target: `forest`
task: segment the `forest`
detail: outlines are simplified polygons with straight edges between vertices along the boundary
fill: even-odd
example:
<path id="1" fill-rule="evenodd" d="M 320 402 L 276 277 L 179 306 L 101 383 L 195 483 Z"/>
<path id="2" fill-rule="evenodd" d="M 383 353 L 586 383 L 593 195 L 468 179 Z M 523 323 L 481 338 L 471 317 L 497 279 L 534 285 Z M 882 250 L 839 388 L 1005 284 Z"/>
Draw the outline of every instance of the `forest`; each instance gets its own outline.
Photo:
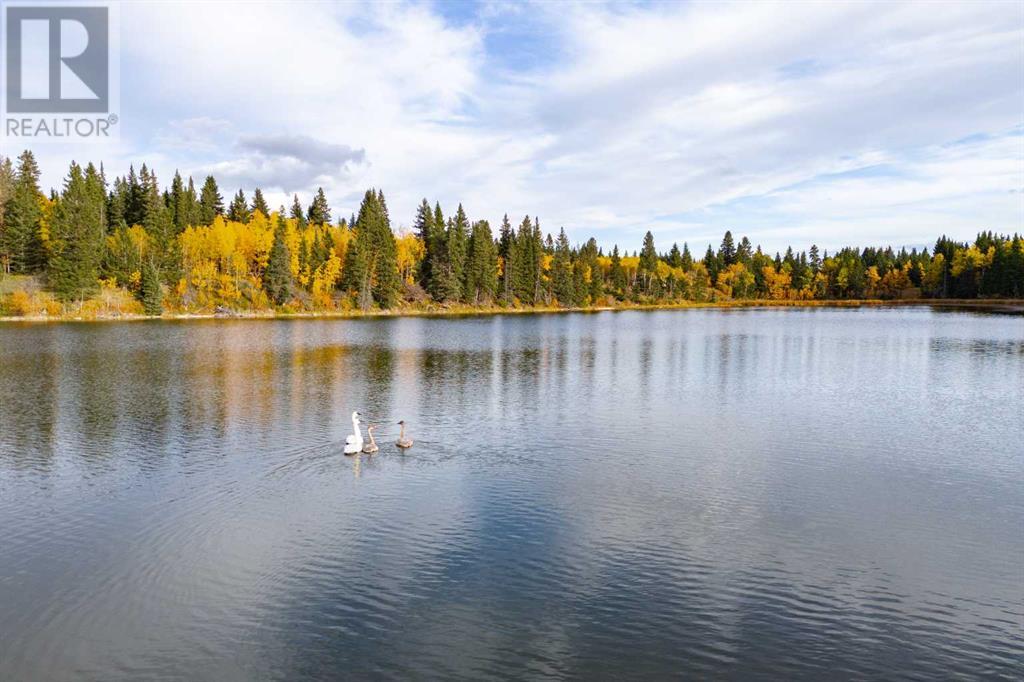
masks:
<path id="1" fill-rule="evenodd" d="M 231 312 L 333 312 L 408 309 L 576 308 L 746 301 L 822 301 L 927 298 L 1024 298 L 1024 238 L 983 231 L 970 243 L 939 237 L 931 250 L 846 247 L 831 254 L 816 247 L 771 254 L 726 230 L 719 246 L 694 255 L 686 243 L 660 251 L 650 230 L 638 249 L 602 248 L 594 238 L 574 245 L 561 228 L 556 235 L 544 232 L 538 219 L 528 215 L 514 223 L 506 215 L 495 228 L 486 220 L 471 220 L 461 205 L 447 215 L 439 204 L 422 200 L 408 230 L 394 231 L 382 190 L 367 189 L 356 215 L 335 217 L 321 188 L 307 207 L 295 197 L 290 207 L 269 207 L 260 188 L 248 198 L 241 189 L 226 201 L 214 176 L 206 177 L 200 188 L 177 173 L 165 188 L 145 165 L 111 181 L 94 165 L 71 164 L 60 191 L 42 192 L 38 164 L 29 150 L 16 159 L 0 158 L 0 316 L 104 316 Z"/>

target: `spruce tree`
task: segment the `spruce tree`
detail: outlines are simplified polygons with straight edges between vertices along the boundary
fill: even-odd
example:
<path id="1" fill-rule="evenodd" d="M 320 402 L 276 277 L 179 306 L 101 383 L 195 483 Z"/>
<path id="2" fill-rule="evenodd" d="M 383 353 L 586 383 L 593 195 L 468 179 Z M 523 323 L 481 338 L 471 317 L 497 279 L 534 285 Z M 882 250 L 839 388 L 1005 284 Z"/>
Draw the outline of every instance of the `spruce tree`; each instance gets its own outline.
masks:
<path id="1" fill-rule="evenodd" d="M 140 176 L 136 174 L 134 166 L 130 166 L 129 173 L 124 182 L 124 221 L 128 226 L 141 225 L 143 221 L 145 208 L 145 195 L 144 182 L 140 181 Z M 140 172 L 143 178 L 148 178 L 149 172 L 144 163 Z"/>
<path id="2" fill-rule="evenodd" d="M 258 186 L 254 191 L 251 207 L 251 213 L 254 213 L 258 211 L 263 214 L 264 217 L 270 217 L 270 210 L 261 189 Z"/>
<path id="3" fill-rule="evenodd" d="M 586 266 L 582 258 L 577 256 L 573 261 L 572 266 L 572 278 L 573 296 L 572 305 L 575 307 L 584 307 L 588 294 L 587 290 L 586 273 Z"/>
<path id="4" fill-rule="evenodd" d="M 308 209 L 307 215 L 308 223 L 313 225 L 330 224 L 331 220 L 331 213 L 323 188 L 319 187 Z"/>
<path id="5" fill-rule="evenodd" d="M 815 275 L 820 270 L 821 264 L 821 260 L 819 254 L 819 250 L 816 244 L 812 244 L 809 251 L 809 263 L 812 271 Z"/>
<path id="6" fill-rule="evenodd" d="M 263 279 L 263 287 L 270 299 L 277 305 L 283 305 L 291 298 L 292 286 L 292 276 L 290 266 L 291 257 L 285 239 L 285 223 L 283 217 L 279 214 L 275 216 L 274 239 L 269 255 L 268 264 Z"/>
<path id="7" fill-rule="evenodd" d="M 501 298 L 506 305 L 512 302 L 513 290 L 513 280 L 512 276 L 515 246 L 515 233 L 512 228 L 506 212 L 503 218 L 497 247 L 498 255 L 502 260 L 501 289 Z"/>
<path id="8" fill-rule="evenodd" d="M 466 269 L 466 301 L 474 305 L 489 303 L 494 299 L 497 291 L 497 251 L 488 221 L 483 220 L 474 222 L 469 242 Z"/>
<path id="9" fill-rule="evenodd" d="M 723 269 L 736 262 L 736 251 L 731 231 L 727 230 L 724 235 L 718 255 L 718 258 Z"/>
<path id="10" fill-rule="evenodd" d="M 435 247 L 433 233 L 433 213 L 425 197 L 418 207 L 413 227 L 414 232 L 424 245 L 424 256 L 420 263 L 419 272 L 417 278 L 419 284 L 425 290 L 430 291 L 431 269 L 432 262 L 435 258 L 434 251 Z"/>
<path id="11" fill-rule="evenodd" d="M 175 234 L 179 234 L 185 230 L 188 226 L 186 205 L 186 192 L 183 179 L 177 170 L 172 180 L 169 198 L 168 206 L 171 212 L 174 229 Z"/>
<path id="12" fill-rule="evenodd" d="M 712 285 L 716 282 L 718 274 L 722 268 L 719 259 L 715 254 L 710 244 L 704 256 L 703 262 L 708 272 Z"/>
<path id="13" fill-rule="evenodd" d="M 4 230 L 0 237 L 0 258 L 6 272 L 19 274 L 37 271 L 42 265 L 42 247 L 40 231 L 42 214 L 40 204 L 42 194 L 39 188 L 40 171 L 31 151 L 26 150 L 19 157 L 10 197 L 6 202 L 4 209 Z"/>
<path id="14" fill-rule="evenodd" d="M 570 247 L 564 228 L 562 228 L 557 239 L 552 264 L 552 273 L 554 294 L 561 306 L 570 308 L 575 302 L 575 290 L 573 278 L 573 268 L 571 260 Z"/>
<path id="15" fill-rule="evenodd" d="M 15 179 L 15 174 L 13 165 L 10 158 L 0 157 L 0 275 L 6 274 L 8 265 L 3 246 L 5 241 L 6 227 L 6 223 L 5 210 L 7 202 L 12 198 L 14 189 Z"/>
<path id="16" fill-rule="evenodd" d="M 623 267 L 617 243 L 613 248 L 611 258 L 609 278 L 611 283 L 612 291 L 613 295 L 619 300 L 623 300 L 625 296 L 627 284 L 627 280 L 625 271 Z"/>
<path id="17" fill-rule="evenodd" d="M 435 202 L 434 214 L 431 226 L 431 245 L 427 247 L 430 264 L 430 275 L 427 285 L 427 290 L 436 301 L 441 301 L 445 299 L 447 280 L 446 274 L 449 270 L 447 256 L 447 232 L 445 227 L 446 223 L 439 202 Z"/>
<path id="18" fill-rule="evenodd" d="M 468 245 L 468 221 L 461 203 L 447 230 L 446 251 L 447 270 L 444 274 L 444 300 L 452 302 L 465 300 L 465 270 Z"/>
<path id="19" fill-rule="evenodd" d="M 668 258 L 668 264 L 674 268 L 682 268 L 682 255 L 676 243 L 673 243 Z"/>
<path id="20" fill-rule="evenodd" d="M 247 201 L 244 194 L 243 190 L 239 189 L 229 206 L 228 213 L 228 219 L 232 221 L 243 223 L 248 223 L 251 216 Z"/>
<path id="21" fill-rule="evenodd" d="M 158 268 L 152 260 L 147 260 L 142 267 L 139 294 L 139 299 L 143 306 L 144 314 L 151 316 L 158 316 L 162 314 L 162 293 Z"/>
<path id="22" fill-rule="evenodd" d="M 214 177 L 211 175 L 206 178 L 200 194 L 197 219 L 200 225 L 210 225 L 217 216 L 223 214 L 224 210 L 223 199 L 219 191 L 218 186 Z"/>
<path id="23" fill-rule="evenodd" d="M 751 243 L 747 237 L 743 236 L 736 251 L 736 262 L 749 266 L 753 255 L 753 251 Z"/>
<path id="24" fill-rule="evenodd" d="M 297 221 L 297 227 L 301 232 L 307 225 L 305 213 L 296 193 L 293 197 L 293 202 L 289 213 L 289 217 Z"/>
<path id="25" fill-rule="evenodd" d="M 531 221 L 529 216 L 525 216 L 516 235 L 512 274 L 514 286 L 514 294 L 524 305 L 535 305 L 537 301 L 537 284 L 536 277 L 540 254 L 540 247 Z"/>
<path id="26" fill-rule="evenodd" d="M 401 282 L 397 265 L 397 248 L 389 221 L 383 194 L 375 190 L 368 190 L 364 196 L 356 222 L 356 236 L 349 248 L 351 255 L 345 268 L 350 270 L 348 281 L 357 291 L 359 306 L 365 310 L 375 303 L 384 308 L 393 307 L 397 302 Z"/>
<path id="27" fill-rule="evenodd" d="M 85 172 L 76 163 L 72 163 L 61 195 L 56 205 L 51 225 L 51 257 L 47 274 L 50 286 L 61 300 L 68 301 L 87 296 L 97 288 L 100 264 L 102 259 L 105 239 L 105 194 L 99 174 L 91 164 Z"/>
<path id="28" fill-rule="evenodd" d="M 685 272 L 689 272 L 692 268 L 694 262 L 687 243 L 684 242 L 683 252 L 681 258 L 681 266 Z"/>
<path id="29" fill-rule="evenodd" d="M 653 281 L 657 278 L 657 273 L 658 257 L 655 247 L 652 233 L 648 230 L 644 237 L 642 249 L 640 253 L 638 269 L 639 273 L 643 280 L 643 285 L 645 292 L 650 293 Z"/>

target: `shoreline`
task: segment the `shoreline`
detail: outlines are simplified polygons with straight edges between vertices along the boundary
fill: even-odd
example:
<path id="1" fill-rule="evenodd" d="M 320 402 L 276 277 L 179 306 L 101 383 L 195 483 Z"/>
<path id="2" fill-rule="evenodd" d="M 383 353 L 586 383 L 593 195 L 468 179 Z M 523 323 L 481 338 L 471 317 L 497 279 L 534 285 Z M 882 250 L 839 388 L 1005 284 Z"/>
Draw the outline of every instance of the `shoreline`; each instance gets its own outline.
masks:
<path id="1" fill-rule="evenodd" d="M 482 308 L 459 306 L 428 308 L 402 308 L 368 311 L 311 311 L 292 313 L 273 311 L 253 311 L 168 313 L 158 316 L 149 316 L 138 314 L 98 315 L 92 317 L 72 316 L 0 316 L 0 322 L 62 323 L 67 322 L 123 322 L 146 321 L 330 319 L 390 318 L 395 317 L 463 317 L 505 315 L 583 313 L 701 309 L 813 308 L 841 308 L 922 306 L 984 311 L 996 313 L 1024 315 L 1024 299 L 906 299 L 772 300 L 752 299 L 748 300 L 709 302 L 685 302 L 661 304 L 633 304 L 576 308 L 545 307 L 503 308 L 498 306 Z"/>

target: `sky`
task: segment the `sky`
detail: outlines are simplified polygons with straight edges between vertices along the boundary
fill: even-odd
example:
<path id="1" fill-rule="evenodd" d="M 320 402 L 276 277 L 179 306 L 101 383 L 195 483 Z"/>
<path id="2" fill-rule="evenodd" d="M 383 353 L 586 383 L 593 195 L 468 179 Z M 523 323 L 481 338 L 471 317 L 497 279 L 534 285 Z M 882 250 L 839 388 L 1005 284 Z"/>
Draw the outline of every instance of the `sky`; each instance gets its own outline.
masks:
<path id="1" fill-rule="evenodd" d="M 343 3 L 128 2 L 120 6 L 120 135 L 115 141 L 85 144 L 37 143 L 45 187 L 59 186 L 71 160 L 103 162 L 109 177 L 145 161 L 167 185 L 176 169 L 197 180 L 214 173 L 225 197 L 260 186 L 275 207 L 296 192 L 305 204 L 322 185 L 336 217 L 354 212 L 367 187 L 383 189 L 395 228 L 409 227 L 421 198 L 440 202 L 447 216 L 462 202 L 470 219 L 488 219 L 495 228 L 506 212 L 515 224 L 529 213 L 550 233 L 564 227 L 574 244 L 595 236 L 603 247 L 639 248 L 644 231 L 653 231 L 659 251 L 686 241 L 696 253 L 719 243 L 727 228 L 772 252 L 793 247 L 858 245 L 931 246 L 940 233 L 967 241 L 980 230 L 1024 231 L 1024 2 L 842 3 L 765 3 Z"/>

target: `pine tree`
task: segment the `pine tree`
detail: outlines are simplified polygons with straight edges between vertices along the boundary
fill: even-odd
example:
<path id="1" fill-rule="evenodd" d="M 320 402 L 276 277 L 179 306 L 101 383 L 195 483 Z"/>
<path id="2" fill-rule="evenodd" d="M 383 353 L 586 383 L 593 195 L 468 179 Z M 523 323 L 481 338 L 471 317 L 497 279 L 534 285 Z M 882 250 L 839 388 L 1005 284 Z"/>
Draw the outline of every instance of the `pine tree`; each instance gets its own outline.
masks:
<path id="1" fill-rule="evenodd" d="M 743 236 L 736 251 L 736 262 L 749 266 L 752 258 L 753 252 L 751 243 L 747 237 Z"/>
<path id="2" fill-rule="evenodd" d="M 306 218 L 297 194 L 293 195 L 293 203 L 290 210 L 289 217 L 297 221 L 297 227 L 301 232 L 307 226 Z"/>
<path id="3" fill-rule="evenodd" d="M 79 165 L 72 163 L 61 195 L 55 207 L 50 233 L 51 257 L 47 274 L 50 285 L 60 299 L 66 301 L 86 296 L 97 288 L 100 264 L 102 259 L 105 242 L 105 194 L 99 174 L 91 164 L 84 173 Z"/>
<path id="4" fill-rule="evenodd" d="M 586 273 L 586 266 L 584 261 L 578 257 L 573 260 L 572 267 L 572 283 L 573 293 L 572 305 L 575 307 L 584 307 L 588 294 L 587 290 Z"/>
<path id="5" fill-rule="evenodd" d="M 542 250 L 542 244 L 539 238 L 539 230 L 536 230 L 529 216 L 525 216 L 519 228 L 516 236 L 512 272 L 515 296 L 525 305 L 535 305 L 539 299 L 539 267 Z"/>
<path id="6" fill-rule="evenodd" d="M 228 213 L 228 219 L 232 221 L 243 223 L 248 223 L 251 216 L 247 201 L 244 194 L 243 190 L 239 189 L 229 206 Z"/>
<path id="7" fill-rule="evenodd" d="M 223 199 L 219 191 L 218 186 L 214 177 L 211 175 L 207 177 L 201 190 L 198 211 L 198 222 L 202 225 L 211 225 L 216 216 L 223 215 L 224 210 Z"/>
<path id="8" fill-rule="evenodd" d="M 252 203 L 250 208 L 252 213 L 261 212 L 265 218 L 270 216 L 270 210 L 261 189 L 258 186 L 254 191 Z"/>
<path id="9" fill-rule="evenodd" d="M 564 229 L 562 228 L 555 244 L 554 257 L 552 263 L 552 273 L 554 294 L 560 305 L 567 308 L 575 304 L 575 292 L 569 242 Z"/>
<path id="10" fill-rule="evenodd" d="M 19 156 L 10 197 L 4 207 L 4 230 L 0 237 L 0 261 L 3 265 L 4 271 L 19 274 L 40 270 L 43 252 L 40 231 L 42 214 L 40 202 L 43 196 L 39 188 L 40 171 L 31 151 L 26 150 Z"/>
<path id="11" fill-rule="evenodd" d="M 497 290 L 497 250 L 488 221 L 483 220 L 474 222 L 470 236 L 466 266 L 466 302 L 476 305 L 490 303 L 495 297 Z"/>
<path id="12" fill-rule="evenodd" d="M 617 244 L 613 246 L 610 268 L 610 280 L 613 293 L 617 299 L 622 300 L 625 296 L 627 284 L 625 269 L 623 268 L 619 251 Z"/>
<path id="13" fill-rule="evenodd" d="M 275 216 L 274 239 L 269 255 L 269 259 L 263 279 L 263 287 L 270 299 L 277 305 L 282 305 L 290 300 L 292 291 L 292 276 L 290 266 L 291 259 L 285 239 L 285 225 L 283 217 L 279 214 Z"/>
<path id="14" fill-rule="evenodd" d="M 811 270 L 814 274 L 817 274 L 821 267 L 821 260 L 819 256 L 819 250 L 816 244 L 812 244 L 809 251 L 809 262 Z"/>
<path id="15" fill-rule="evenodd" d="M 638 270 L 642 278 L 644 290 L 649 293 L 653 282 L 657 277 L 658 256 L 655 247 L 652 233 L 648 230 L 644 237 L 642 249 L 640 253 Z"/>
<path id="16" fill-rule="evenodd" d="M 144 216 L 145 189 L 133 166 L 130 166 L 129 174 L 124 181 L 124 221 L 129 226 L 142 224 Z M 149 173 L 147 167 L 143 163 L 141 174 L 143 178 L 148 177 Z"/>
<path id="17" fill-rule="evenodd" d="M 728 267 L 736 262 L 736 251 L 731 231 L 727 230 L 724 235 L 718 255 L 718 258 L 723 268 Z"/>
<path id="18" fill-rule="evenodd" d="M 158 316 L 162 314 L 162 294 L 159 271 L 156 264 L 148 259 L 142 267 L 139 294 L 139 299 L 143 306 L 144 314 L 151 316 Z"/>
<path id="19" fill-rule="evenodd" d="M 331 212 L 323 188 L 319 187 L 308 209 L 307 215 L 308 223 L 313 225 L 330 224 L 331 220 Z"/>
<path id="20" fill-rule="evenodd" d="M 414 221 L 413 230 L 423 244 L 425 253 L 420 265 L 418 276 L 418 281 L 425 291 L 431 291 L 432 264 L 436 257 L 435 251 L 436 247 L 434 236 L 434 218 L 433 213 L 426 198 L 424 198 L 418 208 Z"/>
<path id="21" fill-rule="evenodd" d="M 383 308 L 393 307 L 397 302 L 401 282 L 397 265 L 397 249 L 388 218 L 385 201 L 382 193 L 374 190 L 368 190 L 364 196 L 355 225 L 355 238 L 350 246 L 346 266 L 348 271 L 347 280 L 351 287 L 356 289 L 360 307 L 365 310 L 375 302 Z"/>
<path id="22" fill-rule="evenodd" d="M 445 297 L 446 277 L 445 273 L 448 271 L 446 222 L 439 202 L 435 202 L 433 222 L 431 228 L 432 241 L 433 245 L 429 248 L 430 252 L 430 267 L 431 275 L 428 284 L 428 291 L 433 298 L 438 301 L 443 301 Z"/>
<path id="23" fill-rule="evenodd" d="M 718 274 L 722 268 L 719 259 L 715 254 L 711 246 L 709 245 L 704 257 L 703 263 L 708 272 L 712 285 L 716 282 Z"/>
<path id="24" fill-rule="evenodd" d="M 515 246 L 515 233 L 512 228 L 506 212 L 503 218 L 497 247 L 498 255 L 502 259 L 501 288 L 501 297 L 505 305 L 512 303 L 513 291 L 513 282 L 512 277 Z"/>
<path id="25" fill-rule="evenodd" d="M 10 158 L 0 158 L 0 275 L 6 274 L 8 264 L 3 247 L 5 242 L 6 226 L 5 208 L 7 203 L 13 196 L 15 181 L 15 174 L 13 165 Z"/>
<path id="26" fill-rule="evenodd" d="M 465 289 L 465 268 L 468 245 L 468 221 L 461 203 L 454 217 L 448 226 L 446 238 L 446 270 L 443 275 L 444 281 L 444 300 L 451 302 L 456 302 L 464 299 Z"/>
<path id="27" fill-rule="evenodd" d="M 681 266 L 685 272 L 689 272 L 693 266 L 693 259 L 689 249 L 688 244 L 684 242 L 684 245 L 681 260 Z"/>
<path id="28" fill-rule="evenodd" d="M 676 243 L 673 243 L 668 258 L 668 264 L 674 268 L 682 268 L 682 255 Z"/>

